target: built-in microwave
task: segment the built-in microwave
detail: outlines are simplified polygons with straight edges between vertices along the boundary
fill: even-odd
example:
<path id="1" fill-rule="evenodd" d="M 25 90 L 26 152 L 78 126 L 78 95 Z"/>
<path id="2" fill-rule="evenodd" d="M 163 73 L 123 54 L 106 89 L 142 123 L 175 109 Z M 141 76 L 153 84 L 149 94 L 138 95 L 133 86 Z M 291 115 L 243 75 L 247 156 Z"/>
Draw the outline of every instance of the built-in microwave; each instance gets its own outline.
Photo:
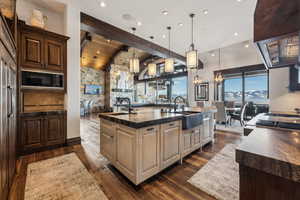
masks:
<path id="1" fill-rule="evenodd" d="M 59 73 L 38 72 L 28 71 L 22 71 L 22 87 L 24 88 L 28 87 L 33 88 L 45 88 L 60 89 L 64 89 L 64 75 Z"/>

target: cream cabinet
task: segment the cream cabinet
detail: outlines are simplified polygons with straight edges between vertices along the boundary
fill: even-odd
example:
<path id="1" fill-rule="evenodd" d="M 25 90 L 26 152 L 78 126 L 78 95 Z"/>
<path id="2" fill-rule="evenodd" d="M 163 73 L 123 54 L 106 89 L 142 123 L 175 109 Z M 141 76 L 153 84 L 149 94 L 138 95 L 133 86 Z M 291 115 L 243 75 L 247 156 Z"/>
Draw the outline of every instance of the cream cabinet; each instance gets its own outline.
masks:
<path id="1" fill-rule="evenodd" d="M 214 120 L 211 113 L 207 113 L 209 114 L 205 114 L 203 119 L 203 123 L 201 131 L 201 144 L 202 146 L 212 141 L 214 141 Z"/>
<path id="2" fill-rule="evenodd" d="M 102 119 L 100 123 L 100 153 L 107 158 L 110 162 L 114 164 L 115 162 L 116 143 L 116 139 L 115 135 L 116 135 L 115 131 L 116 127 L 116 124 L 109 121 L 105 120 Z"/>
<path id="3" fill-rule="evenodd" d="M 182 136 L 181 157 L 184 157 L 197 149 L 199 149 L 201 146 L 201 140 L 202 126 L 199 126 L 192 129 L 186 130 L 183 131 Z"/>

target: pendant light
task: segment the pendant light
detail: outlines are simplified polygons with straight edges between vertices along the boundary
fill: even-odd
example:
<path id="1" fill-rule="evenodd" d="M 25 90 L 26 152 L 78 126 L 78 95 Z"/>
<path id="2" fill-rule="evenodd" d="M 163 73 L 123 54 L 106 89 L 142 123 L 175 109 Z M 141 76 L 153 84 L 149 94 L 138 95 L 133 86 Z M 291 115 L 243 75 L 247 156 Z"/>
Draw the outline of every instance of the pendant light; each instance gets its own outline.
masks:
<path id="1" fill-rule="evenodd" d="M 157 71 L 157 67 L 156 62 L 155 64 L 153 59 L 152 57 L 151 63 L 148 64 L 148 75 L 151 76 L 156 76 Z M 155 38 L 153 36 L 149 36 L 151 37 L 149 38 L 153 40 Z"/>
<path id="2" fill-rule="evenodd" d="M 130 70 L 131 73 L 139 73 L 140 69 L 140 62 L 138 58 L 136 56 L 135 48 L 133 48 L 133 55 L 131 59 L 129 60 Z M 136 28 L 134 27 L 132 27 L 133 35 L 135 35 Z"/>
<path id="3" fill-rule="evenodd" d="M 195 14 L 192 13 L 189 15 L 191 19 L 191 42 L 190 49 L 187 53 L 186 51 L 186 62 L 187 68 L 188 70 L 197 69 L 198 65 L 198 53 L 196 49 L 195 51 L 195 47 L 193 39 L 194 39 L 193 36 L 194 26 L 193 19 L 195 15 Z"/>
<path id="4" fill-rule="evenodd" d="M 165 59 L 165 71 L 166 73 L 170 73 L 174 72 L 174 60 L 171 56 L 170 44 L 171 42 L 170 43 L 171 39 L 171 28 L 169 25 L 167 28 L 169 36 L 169 57 Z"/>
<path id="5" fill-rule="evenodd" d="M 215 82 L 219 83 L 223 82 L 224 79 L 221 72 L 220 72 L 216 74 L 215 78 Z M 221 70 L 221 50 L 219 47 L 219 67 Z"/>

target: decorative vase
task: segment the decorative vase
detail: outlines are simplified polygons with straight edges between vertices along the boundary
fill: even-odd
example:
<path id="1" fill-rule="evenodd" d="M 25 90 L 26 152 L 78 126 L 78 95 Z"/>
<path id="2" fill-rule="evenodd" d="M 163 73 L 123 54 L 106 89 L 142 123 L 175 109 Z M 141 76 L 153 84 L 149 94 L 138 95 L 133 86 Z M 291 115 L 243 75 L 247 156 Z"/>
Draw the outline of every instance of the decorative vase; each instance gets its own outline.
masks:
<path id="1" fill-rule="evenodd" d="M 45 25 L 47 18 L 46 16 L 43 16 L 43 14 L 40 10 L 34 9 L 32 13 L 31 19 L 30 21 L 32 26 L 38 27 L 44 29 L 45 27 Z"/>

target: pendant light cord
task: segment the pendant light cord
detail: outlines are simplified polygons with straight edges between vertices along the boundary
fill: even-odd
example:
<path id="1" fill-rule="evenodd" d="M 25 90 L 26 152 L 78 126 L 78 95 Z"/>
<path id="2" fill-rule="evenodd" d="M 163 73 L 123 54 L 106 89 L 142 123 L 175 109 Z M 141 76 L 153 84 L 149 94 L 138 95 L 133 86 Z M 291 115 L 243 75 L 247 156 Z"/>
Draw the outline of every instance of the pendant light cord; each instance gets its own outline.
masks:
<path id="1" fill-rule="evenodd" d="M 135 48 L 133 46 L 133 56 L 134 60 L 136 58 L 135 55 L 136 57 L 135 52 Z M 132 27 L 133 34 L 135 37 L 135 33 L 136 29 L 135 27 Z"/>
<path id="2" fill-rule="evenodd" d="M 169 26 L 167 27 L 168 31 L 168 35 L 169 41 L 168 40 L 169 44 L 168 46 L 169 48 L 169 57 L 171 57 L 171 27 Z"/>
<path id="3" fill-rule="evenodd" d="M 193 51 L 194 49 L 194 41 L 193 38 L 194 40 L 193 36 L 194 28 L 194 23 L 193 19 L 195 15 L 196 14 L 191 13 L 190 15 L 191 19 L 191 47 Z"/>

